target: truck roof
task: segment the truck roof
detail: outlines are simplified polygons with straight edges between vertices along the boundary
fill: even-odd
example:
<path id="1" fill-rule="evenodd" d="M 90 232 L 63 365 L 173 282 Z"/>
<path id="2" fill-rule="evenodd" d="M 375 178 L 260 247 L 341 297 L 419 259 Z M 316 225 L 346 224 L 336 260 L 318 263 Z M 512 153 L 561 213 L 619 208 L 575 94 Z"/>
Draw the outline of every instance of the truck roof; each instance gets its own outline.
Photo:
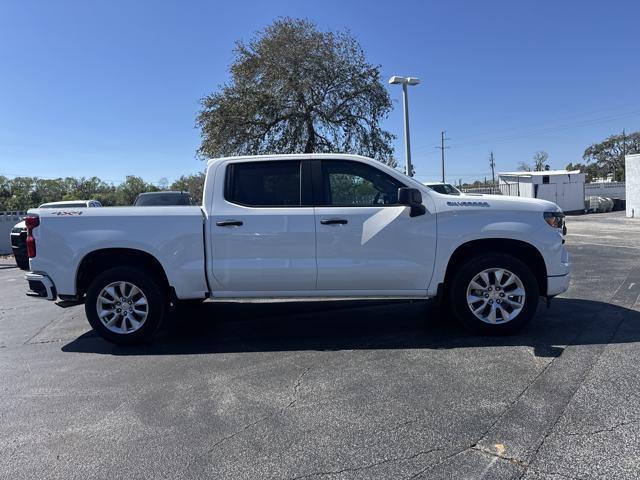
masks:
<path id="1" fill-rule="evenodd" d="M 210 165 L 221 161 L 232 160 L 240 160 L 265 161 L 283 159 L 354 159 L 370 161 L 374 159 L 356 154 L 334 153 L 298 153 L 294 154 L 279 154 L 257 155 L 247 155 L 222 157 L 208 160 L 207 164 Z"/>

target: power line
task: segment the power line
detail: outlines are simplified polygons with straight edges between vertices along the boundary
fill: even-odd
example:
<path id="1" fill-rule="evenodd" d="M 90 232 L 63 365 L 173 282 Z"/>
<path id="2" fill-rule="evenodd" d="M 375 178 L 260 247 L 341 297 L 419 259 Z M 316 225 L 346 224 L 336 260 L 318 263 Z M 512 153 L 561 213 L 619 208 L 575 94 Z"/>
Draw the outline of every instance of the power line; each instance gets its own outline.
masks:
<path id="1" fill-rule="evenodd" d="M 499 142 L 506 142 L 534 136 L 560 132 L 573 129 L 574 128 L 580 128 L 592 126 L 613 121 L 620 120 L 640 115 L 640 109 L 638 111 L 616 116 L 605 118 L 589 120 L 563 125 L 530 131 L 515 135 L 510 135 L 500 138 L 469 142 L 456 145 L 456 148 L 474 146 L 485 144 L 488 142 L 494 143 Z"/>
<path id="2" fill-rule="evenodd" d="M 591 111 L 578 114 L 576 113 L 564 117 L 557 120 L 566 120 L 570 122 L 561 121 L 558 125 L 572 124 L 571 120 L 575 119 L 580 122 L 585 121 L 590 121 L 588 117 L 596 114 L 623 109 L 633 108 L 633 110 L 626 112 L 621 112 L 613 114 L 607 114 L 601 117 L 596 117 L 590 120 L 606 119 L 610 117 L 615 117 L 622 115 L 634 114 L 638 112 L 637 105 L 628 104 L 615 107 L 610 107 Z M 462 137 L 462 140 L 468 140 L 477 137 L 484 137 L 492 135 L 499 135 L 504 133 L 513 132 L 515 133 L 521 130 L 529 131 L 529 130 L 541 128 L 546 128 L 549 126 L 547 122 L 538 122 L 518 127 L 513 127 L 476 133 Z"/>
<path id="3" fill-rule="evenodd" d="M 498 142 L 510 141 L 533 136 L 541 135 L 578 128 L 587 127 L 624 119 L 634 117 L 640 115 L 640 110 L 634 110 L 632 111 L 572 122 L 548 125 L 542 128 L 524 129 L 521 128 L 498 130 L 492 132 L 473 134 L 461 139 L 471 139 L 496 133 L 507 132 L 511 131 L 514 132 L 503 137 L 490 137 L 480 140 L 472 140 L 469 142 L 464 142 L 454 145 L 456 148 L 480 145 L 485 144 L 489 142 L 493 143 Z M 414 149 L 416 153 L 428 147 L 425 146 Z M 519 130 L 523 130 L 519 133 L 514 133 Z"/>

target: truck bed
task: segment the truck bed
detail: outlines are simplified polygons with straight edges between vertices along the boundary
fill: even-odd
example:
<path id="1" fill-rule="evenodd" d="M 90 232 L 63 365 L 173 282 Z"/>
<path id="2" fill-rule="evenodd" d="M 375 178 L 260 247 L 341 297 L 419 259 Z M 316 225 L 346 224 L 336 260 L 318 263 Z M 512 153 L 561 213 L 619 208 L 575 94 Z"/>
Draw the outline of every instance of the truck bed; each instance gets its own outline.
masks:
<path id="1" fill-rule="evenodd" d="M 196 206 L 165 206 L 161 207 L 124 207 L 33 209 L 28 212 L 40 216 L 40 226 L 34 230 L 37 248 L 37 256 L 31 259 L 31 271 L 44 272 L 53 280 L 59 295 L 75 295 L 76 273 L 80 264 L 88 253 L 103 249 L 131 249 L 147 253 L 159 261 L 178 298 L 204 298 L 208 292 L 205 274 L 205 251 L 203 231 L 204 216 L 201 208 Z"/>

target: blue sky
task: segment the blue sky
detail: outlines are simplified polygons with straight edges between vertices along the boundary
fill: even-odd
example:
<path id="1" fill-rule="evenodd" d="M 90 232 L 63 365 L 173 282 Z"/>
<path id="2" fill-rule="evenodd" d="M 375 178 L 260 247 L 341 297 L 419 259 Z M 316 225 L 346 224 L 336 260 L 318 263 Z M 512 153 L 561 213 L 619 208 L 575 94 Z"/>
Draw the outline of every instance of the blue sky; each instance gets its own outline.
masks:
<path id="1" fill-rule="evenodd" d="M 395 2 L 351 1 L 245 1 L 239 2 L 189 1 L 58 1 L 0 0 L 0 174 L 48 177 L 95 175 L 116 183 L 131 173 L 154 182 L 203 169 L 203 163 L 195 157 L 200 132 L 193 127 L 201 98 L 227 80 L 235 40 L 246 39 L 281 15 L 304 17 L 316 22 L 321 29 L 349 29 L 362 45 L 370 62 L 380 65 L 385 79 L 394 74 L 420 76 L 422 84 L 410 90 L 412 149 L 417 175 L 422 180 L 438 179 L 440 166 L 438 145 L 441 129 L 448 130 L 447 181 L 470 180 L 490 175 L 487 157 L 494 150 L 498 171 L 514 170 L 519 161 L 529 161 L 536 150 L 546 150 L 555 169 L 580 160 L 585 147 L 623 129 L 640 131 L 640 74 L 638 24 L 640 5 L 639 1 L 411 1 Z M 395 155 L 403 160 L 401 88 L 388 86 L 396 108 L 383 125 L 398 136 Z"/>

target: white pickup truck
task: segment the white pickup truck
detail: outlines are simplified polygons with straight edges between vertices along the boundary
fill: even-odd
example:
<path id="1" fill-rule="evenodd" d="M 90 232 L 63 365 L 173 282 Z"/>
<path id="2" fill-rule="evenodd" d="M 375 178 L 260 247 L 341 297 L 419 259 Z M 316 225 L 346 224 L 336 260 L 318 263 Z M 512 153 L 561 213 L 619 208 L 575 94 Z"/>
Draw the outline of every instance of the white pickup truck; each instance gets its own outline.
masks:
<path id="1" fill-rule="evenodd" d="M 29 213 L 27 242 L 31 270 L 26 276 L 32 296 L 83 300 L 90 325 L 106 339 L 118 343 L 131 343 L 152 337 L 172 303 L 185 300 L 325 298 L 439 298 L 463 324 L 481 333 L 497 334 L 513 332 L 533 317 L 541 296 L 550 298 L 568 289 L 570 266 L 564 243 L 564 214 L 555 204 L 542 200 L 483 195 L 443 195 L 373 159 L 345 154 L 304 154 L 222 158 L 208 162 L 202 206 L 32 209 Z"/>

